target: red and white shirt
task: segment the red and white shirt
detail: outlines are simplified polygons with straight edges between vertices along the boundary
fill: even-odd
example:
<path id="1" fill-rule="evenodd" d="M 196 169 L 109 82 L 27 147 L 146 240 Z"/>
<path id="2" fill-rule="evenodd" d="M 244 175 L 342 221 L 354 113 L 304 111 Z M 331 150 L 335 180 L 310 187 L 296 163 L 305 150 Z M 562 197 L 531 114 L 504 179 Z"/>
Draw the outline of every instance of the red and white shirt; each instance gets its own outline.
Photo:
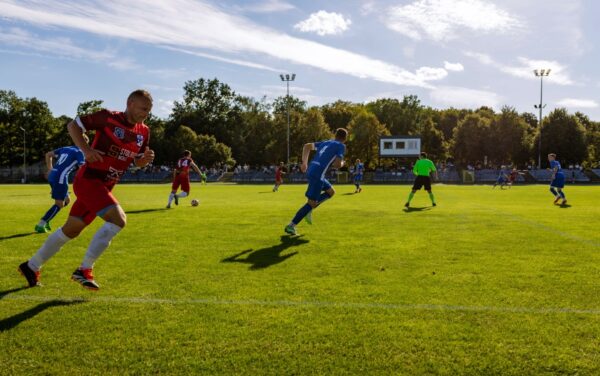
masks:
<path id="1" fill-rule="evenodd" d="M 99 179 L 110 185 L 115 185 L 136 157 L 141 156 L 149 142 L 150 130 L 144 123 L 130 124 L 124 113 L 102 110 L 92 114 L 76 117 L 75 122 L 84 132 L 92 130 L 96 131 L 91 147 L 103 153 L 103 161 L 86 163 L 77 174 L 85 178 Z"/>
<path id="2" fill-rule="evenodd" d="M 189 170 L 193 162 L 192 158 L 187 157 L 183 157 L 178 160 L 176 169 L 176 173 L 182 176 L 186 176 L 189 175 Z"/>

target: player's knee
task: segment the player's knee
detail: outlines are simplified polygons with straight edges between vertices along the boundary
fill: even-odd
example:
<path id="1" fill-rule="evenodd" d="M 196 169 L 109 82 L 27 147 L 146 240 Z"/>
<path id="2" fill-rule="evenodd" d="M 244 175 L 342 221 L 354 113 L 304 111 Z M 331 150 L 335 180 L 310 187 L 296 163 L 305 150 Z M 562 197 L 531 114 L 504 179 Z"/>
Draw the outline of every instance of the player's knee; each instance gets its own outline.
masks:
<path id="1" fill-rule="evenodd" d="M 315 200 L 308 200 L 308 204 L 313 208 L 316 208 L 318 206 L 318 202 Z"/>
<path id="2" fill-rule="evenodd" d="M 66 204 L 65 201 L 59 200 L 55 200 L 55 205 L 60 208 L 62 208 L 67 205 Z"/>

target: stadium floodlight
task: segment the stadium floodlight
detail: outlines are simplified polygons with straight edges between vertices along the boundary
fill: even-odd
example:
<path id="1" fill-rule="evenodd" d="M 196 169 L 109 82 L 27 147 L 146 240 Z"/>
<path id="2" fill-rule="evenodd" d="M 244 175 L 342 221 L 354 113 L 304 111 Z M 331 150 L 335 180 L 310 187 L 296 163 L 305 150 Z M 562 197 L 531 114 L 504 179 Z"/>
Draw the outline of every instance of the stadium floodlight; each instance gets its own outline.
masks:
<path id="1" fill-rule="evenodd" d="M 542 114 L 542 110 L 547 106 L 543 102 L 543 78 L 549 76 L 551 69 L 540 69 L 542 70 L 535 69 L 534 73 L 536 77 L 540 77 L 540 101 L 539 105 L 534 105 L 534 108 L 539 109 L 539 125 L 538 160 L 538 169 L 541 169 L 541 149 L 542 143 L 541 145 L 542 135 L 542 121 L 543 119 Z"/>
<path id="2" fill-rule="evenodd" d="M 287 123 L 287 159 L 286 164 L 289 168 L 290 158 L 290 125 L 289 96 L 289 83 L 295 80 L 296 74 L 284 74 L 286 75 L 280 74 L 281 81 L 286 82 L 286 101 Z"/>
<path id="3" fill-rule="evenodd" d="M 26 158 L 26 132 L 25 128 L 20 126 L 19 128 L 23 131 L 23 179 L 22 183 L 25 184 L 27 180 Z"/>

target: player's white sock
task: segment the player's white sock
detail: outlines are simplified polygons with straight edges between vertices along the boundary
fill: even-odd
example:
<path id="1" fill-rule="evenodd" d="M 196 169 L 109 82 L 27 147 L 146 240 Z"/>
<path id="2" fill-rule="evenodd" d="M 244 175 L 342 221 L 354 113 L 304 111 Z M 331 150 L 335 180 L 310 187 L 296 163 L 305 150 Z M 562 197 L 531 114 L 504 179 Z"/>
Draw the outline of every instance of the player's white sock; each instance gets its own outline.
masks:
<path id="1" fill-rule="evenodd" d="M 47 222 L 46 221 L 42 219 L 42 220 L 39 221 L 38 226 L 44 227 L 45 226 Z"/>
<path id="2" fill-rule="evenodd" d="M 61 247 L 71 239 L 62 232 L 62 228 L 58 228 L 55 232 L 49 235 L 47 239 L 41 247 L 32 258 L 28 261 L 28 265 L 31 269 L 35 271 L 39 271 L 44 263 L 46 262 L 61 249 Z"/>
<path id="3" fill-rule="evenodd" d="M 188 193 L 186 192 L 182 192 L 178 194 L 179 199 L 180 198 L 183 198 L 188 196 Z"/>
<path id="4" fill-rule="evenodd" d="M 172 192 L 169 196 L 168 203 L 169 207 L 174 199 L 175 194 L 173 193 Z"/>
<path id="5" fill-rule="evenodd" d="M 89 269 L 93 268 L 94 263 L 106 249 L 110 244 L 113 237 L 117 235 L 122 228 L 110 222 L 105 222 L 103 226 L 98 229 L 91 242 L 87 250 L 81 265 L 81 268 L 85 269 Z"/>

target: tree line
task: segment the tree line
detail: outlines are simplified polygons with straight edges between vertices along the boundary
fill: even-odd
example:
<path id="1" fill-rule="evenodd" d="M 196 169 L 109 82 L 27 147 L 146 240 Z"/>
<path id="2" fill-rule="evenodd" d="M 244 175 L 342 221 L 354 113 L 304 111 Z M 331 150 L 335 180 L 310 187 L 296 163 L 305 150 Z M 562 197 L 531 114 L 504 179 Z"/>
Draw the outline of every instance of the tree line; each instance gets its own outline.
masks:
<path id="1" fill-rule="evenodd" d="M 303 143 L 330 138 L 336 129 L 342 127 L 350 130 L 347 157 L 350 161 L 360 157 L 368 168 L 396 162 L 378 159 L 378 137 L 389 135 L 419 135 L 422 139 L 422 147 L 435 161 L 452 160 L 457 164 L 477 163 L 486 160 L 492 165 L 513 164 L 520 166 L 536 164 L 540 131 L 537 117 L 531 113 L 518 113 L 514 108 L 506 106 L 497 112 L 487 106 L 476 109 L 436 109 L 423 105 L 417 96 L 407 95 L 401 99 L 391 98 L 378 99 L 367 103 L 354 103 L 340 100 L 320 106 L 308 106 L 306 102 L 294 96 L 282 96 L 269 101 L 264 97 L 258 99 L 237 94 L 230 86 L 215 79 L 201 79 L 185 82 L 183 98 L 175 103 L 168 118 L 161 118 L 151 115 L 146 122 L 151 127 L 151 144 L 157 155 L 155 164 L 170 164 L 179 157 L 182 150 L 189 149 L 201 164 L 211 166 L 218 163 L 227 164 L 272 165 L 287 158 L 287 108 L 290 113 L 290 148 L 292 161 L 299 161 Z M 0 166 L 16 166 L 23 162 L 23 127 L 27 136 L 27 164 L 41 162 L 46 151 L 71 143 L 65 127 L 71 118 L 65 115 L 54 117 L 46 103 L 36 98 L 20 98 L 14 91 L 0 90 Z M 578 112 L 572 114 L 563 108 L 557 108 L 544 117 L 541 129 L 542 155 L 552 152 L 557 153 L 561 162 L 589 166 L 596 165 L 600 159 L 600 122 L 591 121 L 585 114 Z M 104 103 L 100 100 L 81 102 L 77 109 L 78 116 L 99 110 Z"/>

